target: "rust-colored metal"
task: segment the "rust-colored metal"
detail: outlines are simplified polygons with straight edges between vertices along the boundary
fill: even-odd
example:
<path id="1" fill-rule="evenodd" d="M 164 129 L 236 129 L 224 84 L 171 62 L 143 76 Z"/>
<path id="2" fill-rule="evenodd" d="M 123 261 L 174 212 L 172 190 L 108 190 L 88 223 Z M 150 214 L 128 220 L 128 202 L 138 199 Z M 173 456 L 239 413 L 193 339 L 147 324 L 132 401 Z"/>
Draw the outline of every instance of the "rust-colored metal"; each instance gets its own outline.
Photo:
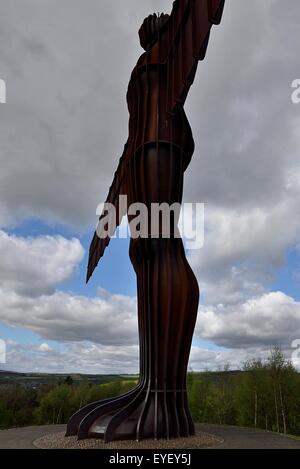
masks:
<path id="1" fill-rule="evenodd" d="M 130 258 L 137 276 L 139 337 L 140 341 L 140 376 L 138 385 L 131 391 L 119 397 L 104 400 L 87 405 L 74 414 L 68 422 L 67 435 L 76 435 L 80 438 L 98 437 L 108 441 L 119 439 L 165 438 L 194 435 L 194 425 L 189 411 L 186 389 L 186 377 L 189 354 L 196 320 L 199 296 L 198 283 L 186 259 L 182 240 L 171 235 L 171 239 L 146 237 L 130 240 Z M 184 172 L 190 163 L 194 150 L 193 136 L 183 106 L 197 69 L 198 61 L 204 59 L 212 25 L 220 23 L 225 0 L 176 0 L 171 15 L 151 15 L 145 19 L 139 32 L 141 44 L 145 49 L 132 73 L 128 88 L 127 97 L 129 113 L 129 136 L 106 200 L 118 207 L 118 195 L 128 195 L 128 205 L 138 202 L 143 203 L 149 208 L 151 203 L 181 203 L 182 197 Z M 102 240 L 95 234 L 90 247 L 87 282 L 91 276 L 109 242 L 109 236 Z M 174 231 L 179 220 L 174 219 L 173 226 Z"/>

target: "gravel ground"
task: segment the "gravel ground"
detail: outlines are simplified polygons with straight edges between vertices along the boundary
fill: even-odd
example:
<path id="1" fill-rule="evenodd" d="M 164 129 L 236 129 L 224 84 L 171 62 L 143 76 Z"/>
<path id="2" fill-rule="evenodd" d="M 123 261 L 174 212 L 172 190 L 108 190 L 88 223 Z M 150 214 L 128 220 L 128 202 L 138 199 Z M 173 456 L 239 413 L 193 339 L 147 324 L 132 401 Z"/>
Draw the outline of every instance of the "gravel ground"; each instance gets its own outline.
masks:
<path id="1" fill-rule="evenodd" d="M 143 440 L 139 442 L 130 440 L 126 441 L 120 441 L 108 443 L 104 443 L 102 439 L 91 439 L 78 441 L 76 437 L 65 437 L 65 432 L 59 432 L 46 435 L 34 441 L 34 445 L 39 448 L 46 449 L 187 449 L 200 448 L 218 445 L 222 442 L 222 439 L 202 432 L 197 433 L 196 435 L 191 437 L 166 440 Z"/>

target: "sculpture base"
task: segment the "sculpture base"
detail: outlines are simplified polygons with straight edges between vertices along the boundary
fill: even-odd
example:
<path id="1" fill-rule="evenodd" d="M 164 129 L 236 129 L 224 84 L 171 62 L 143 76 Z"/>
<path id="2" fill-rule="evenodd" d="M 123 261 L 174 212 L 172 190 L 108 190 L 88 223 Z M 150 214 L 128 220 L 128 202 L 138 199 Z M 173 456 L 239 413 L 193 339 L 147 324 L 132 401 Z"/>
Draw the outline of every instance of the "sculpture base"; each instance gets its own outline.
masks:
<path id="1" fill-rule="evenodd" d="M 165 439 L 191 436 L 195 434 L 194 425 L 188 408 L 186 390 L 150 390 L 141 385 L 121 396 L 92 403 L 79 410 L 70 419 L 67 426 L 66 436 L 77 436 L 79 440 L 89 438 L 100 438 L 107 442 L 115 440 L 140 440 L 148 438 L 155 439 L 165 438 Z"/>

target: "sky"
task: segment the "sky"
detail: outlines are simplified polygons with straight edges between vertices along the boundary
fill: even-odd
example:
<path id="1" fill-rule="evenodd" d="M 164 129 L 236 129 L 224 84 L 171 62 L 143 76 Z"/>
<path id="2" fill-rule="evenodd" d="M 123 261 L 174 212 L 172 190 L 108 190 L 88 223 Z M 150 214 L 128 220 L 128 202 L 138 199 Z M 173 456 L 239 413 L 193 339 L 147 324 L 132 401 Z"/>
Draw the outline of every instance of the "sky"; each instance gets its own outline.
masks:
<path id="1" fill-rule="evenodd" d="M 142 50 L 139 45 L 137 32 L 144 18 L 152 12 L 171 12 L 172 0 L 0 0 L 0 79 L 6 80 L 7 104 L 0 104 L 0 337 L 7 344 L 6 364 L 0 364 L 0 369 L 27 372 L 138 373 L 138 338 L 135 276 L 128 257 L 128 240 L 113 239 L 88 286 L 85 282 L 88 247 L 97 221 L 96 206 L 105 199 L 127 136 L 128 114 L 125 96 L 130 74 Z M 196 148 L 192 161 L 185 174 L 184 201 L 205 203 L 205 241 L 202 249 L 187 251 L 188 259 L 197 277 L 201 292 L 198 315 L 189 367 L 194 370 L 239 368 L 251 357 L 265 358 L 274 345 L 281 346 L 288 358 L 296 355 L 291 343 L 300 338 L 300 213 L 300 106 L 291 102 L 292 82 L 299 77 L 300 5 L 298 0 L 227 0 L 221 26 L 214 27 L 205 61 L 201 63 L 185 107 L 193 131 Z"/>

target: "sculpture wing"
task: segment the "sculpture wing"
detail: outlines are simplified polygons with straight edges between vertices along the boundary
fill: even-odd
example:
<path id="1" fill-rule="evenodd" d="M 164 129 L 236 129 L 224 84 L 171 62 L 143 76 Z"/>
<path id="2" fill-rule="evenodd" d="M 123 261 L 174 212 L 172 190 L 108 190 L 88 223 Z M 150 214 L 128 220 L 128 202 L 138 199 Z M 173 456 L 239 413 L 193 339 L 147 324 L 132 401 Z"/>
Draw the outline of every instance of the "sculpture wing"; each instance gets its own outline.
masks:
<path id="1" fill-rule="evenodd" d="M 126 142 L 123 153 L 119 161 L 118 167 L 114 175 L 113 181 L 110 187 L 106 202 L 114 205 L 116 209 L 117 216 L 116 225 L 116 229 L 121 222 L 122 218 L 124 214 L 119 217 L 119 195 L 126 194 L 125 180 L 125 176 L 127 161 L 126 157 L 128 146 Z M 87 272 L 86 283 L 89 280 L 100 259 L 103 255 L 105 250 L 109 243 L 113 233 L 111 233 L 111 236 L 99 237 L 96 230 L 95 232 L 89 249 L 89 256 Z M 100 216 L 99 220 L 101 220 L 105 214 L 104 211 Z"/>
<path id="2" fill-rule="evenodd" d="M 174 113 L 178 104 L 183 106 L 190 88 L 194 80 L 199 60 L 203 60 L 206 54 L 211 28 L 213 24 L 219 24 L 221 21 L 225 0 L 176 0 L 173 4 L 173 9 L 169 19 L 166 23 L 161 38 L 161 54 L 168 67 L 168 91 L 167 108 L 170 113 Z"/>

